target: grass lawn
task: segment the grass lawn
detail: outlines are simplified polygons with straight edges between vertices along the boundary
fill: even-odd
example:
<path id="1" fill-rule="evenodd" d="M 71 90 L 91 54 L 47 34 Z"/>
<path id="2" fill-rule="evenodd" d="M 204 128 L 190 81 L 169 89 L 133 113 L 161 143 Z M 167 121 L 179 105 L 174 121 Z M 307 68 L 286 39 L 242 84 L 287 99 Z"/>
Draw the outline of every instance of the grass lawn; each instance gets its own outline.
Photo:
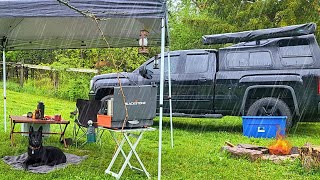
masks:
<path id="1" fill-rule="evenodd" d="M 172 150 L 170 146 L 170 131 L 168 118 L 164 118 L 162 162 L 162 179 L 319 179 L 320 175 L 319 171 L 305 171 L 301 166 L 299 160 L 277 164 L 265 161 L 250 162 L 249 160 L 233 158 L 220 150 L 226 140 L 235 144 L 240 143 L 247 143 L 267 146 L 273 141 L 269 139 L 257 139 L 244 137 L 242 134 L 241 119 L 238 117 L 225 117 L 221 119 L 204 119 L 174 118 L 174 131 L 175 145 Z M 115 150 L 115 144 L 112 140 L 110 135 L 105 132 L 102 145 L 94 144 L 88 144 L 83 147 L 79 148 L 72 146 L 65 149 L 58 141 L 58 136 L 51 136 L 45 140 L 45 145 L 53 145 L 61 148 L 66 152 L 78 155 L 88 155 L 87 159 L 78 165 L 71 165 L 63 169 L 46 174 L 35 174 L 19 170 L 14 170 L 2 161 L 0 163 L 0 179 L 102 179 L 115 179 L 109 175 L 105 175 L 104 171 L 107 167 Z M 46 114 L 54 114 L 61 113 L 63 118 L 68 119 L 70 111 L 74 110 L 75 106 L 75 102 L 15 92 L 11 91 L 7 91 L 7 102 L 8 106 L 7 115 L 21 115 L 26 113 L 35 109 L 39 100 L 45 103 L 45 110 Z M 137 150 L 146 167 L 153 179 L 157 179 L 158 141 L 158 131 L 144 133 L 144 137 L 140 143 Z M 320 123 L 300 123 L 292 131 L 289 135 L 288 140 L 295 146 L 301 146 L 308 142 L 320 145 Z M 4 132 L 3 127 L 2 116 L 1 115 L 0 134 L 0 156 L 17 155 L 26 152 L 27 146 L 27 138 L 23 137 L 19 134 L 15 134 L 15 140 L 16 146 L 10 147 L 9 132 L 10 125 L 7 117 L 8 127 L 7 132 Z M 122 177 L 124 179 L 145 179 L 146 177 L 142 174 L 132 171 L 127 168 Z M 71 123 L 67 130 L 66 137 L 72 137 L 72 131 L 73 123 Z M 3 114 L 3 102 L 0 105 L 0 114 Z M 158 119 L 156 119 L 154 127 L 158 128 Z M 134 157 L 131 162 L 136 165 L 135 161 Z M 120 161 L 116 165 L 121 166 Z M 50 128 L 59 128 L 53 126 Z"/>

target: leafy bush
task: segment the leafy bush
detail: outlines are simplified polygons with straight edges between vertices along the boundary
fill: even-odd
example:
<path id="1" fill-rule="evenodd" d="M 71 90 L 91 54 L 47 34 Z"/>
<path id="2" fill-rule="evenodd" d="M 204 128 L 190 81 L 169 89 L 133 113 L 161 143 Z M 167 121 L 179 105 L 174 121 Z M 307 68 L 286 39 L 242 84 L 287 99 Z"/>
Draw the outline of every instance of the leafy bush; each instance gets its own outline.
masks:
<path id="1" fill-rule="evenodd" d="M 56 89 L 52 80 L 52 79 L 48 77 L 39 78 L 35 79 L 29 79 L 25 82 L 23 88 L 16 82 L 9 79 L 7 85 L 7 89 L 12 90 L 18 92 L 23 92 L 38 95 L 44 95 L 50 97 L 56 97 L 62 99 L 71 100 L 75 100 L 81 98 L 87 99 L 89 90 L 89 82 L 93 75 L 87 74 L 78 73 L 62 71 L 59 71 L 58 76 L 59 74 L 59 83 Z"/>

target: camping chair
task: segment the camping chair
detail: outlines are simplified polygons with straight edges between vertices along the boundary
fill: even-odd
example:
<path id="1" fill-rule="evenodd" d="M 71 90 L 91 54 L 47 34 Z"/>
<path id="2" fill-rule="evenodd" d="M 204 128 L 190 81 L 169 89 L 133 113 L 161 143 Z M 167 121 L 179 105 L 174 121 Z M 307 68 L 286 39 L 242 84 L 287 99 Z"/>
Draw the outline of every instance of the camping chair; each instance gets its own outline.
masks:
<path id="1" fill-rule="evenodd" d="M 73 112 L 71 112 L 71 114 L 75 119 L 74 123 L 73 136 L 73 140 L 77 148 L 78 144 L 78 141 L 83 138 L 85 137 L 85 142 L 80 146 L 83 146 L 86 142 L 86 137 L 88 125 L 89 120 L 93 121 L 93 125 L 96 129 L 97 125 L 97 114 L 101 106 L 101 101 L 99 100 L 91 100 L 77 99 L 76 104 L 77 110 Z"/>

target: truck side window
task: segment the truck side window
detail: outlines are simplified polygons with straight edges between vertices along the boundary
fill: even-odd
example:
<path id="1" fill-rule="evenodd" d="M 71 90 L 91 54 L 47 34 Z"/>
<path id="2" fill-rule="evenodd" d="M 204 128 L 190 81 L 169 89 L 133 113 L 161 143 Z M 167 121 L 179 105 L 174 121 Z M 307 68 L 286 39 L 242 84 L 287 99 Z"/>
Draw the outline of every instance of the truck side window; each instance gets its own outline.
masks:
<path id="1" fill-rule="evenodd" d="M 170 65 L 171 72 L 172 74 L 177 73 L 178 65 L 179 61 L 179 57 L 181 56 L 178 55 L 173 55 L 175 56 L 170 56 L 171 66 Z M 153 68 L 154 63 L 153 61 L 151 62 L 150 63 L 146 65 L 146 69 L 147 69 L 153 72 L 153 74 L 160 74 L 160 69 L 156 69 Z M 165 63 L 165 67 L 164 71 L 167 72 L 168 66 L 167 67 L 168 58 L 166 55 L 164 59 Z M 158 60 L 159 64 L 159 68 L 160 68 L 160 63 L 161 59 L 159 58 Z"/>
<path id="2" fill-rule="evenodd" d="M 179 61 L 180 57 L 179 55 L 171 55 L 170 58 L 170 63 L 171 61 L 170 67 L 171 73 L 174 74 L 178 73 L 178 67 L 179 63 L 181 63 L 180 59 Z M 165 62 L 165 70 L 164 70 L 167 74 L 168 68 L 168 62 L 167 55 L 164 60 Z M 160 58 L 159 61 L 160 63 Z"/>
<path id="3" fill-rule="evenodd" d="M 251 67 L 267 67 L 272 65 L 272 61 L 271 57 L 270 52 L 266 51 L 261 51 L 257 52 L 250 52 L 249 59 L 249 63 L 247 64 Z"/>
<path id="4" fill-rule="evenodd" d="M 187 54 L 186 61 L 185 69 L 185 73 L 200 73 L 207 72 L 208 68 L 208 54 Z"/>
<path id="5" fill-rule="evenodd" d="M 290 40 L 281 40 L 278 42 L 279 48 L 279 52 L 281 57 L 281 61 L 283 65 L 288 66 L 300 66 L 309 65 L 313 63 L 313 60 L 311 50 L 309 45 L 309 41 L 306 39 L 292 39 Z"/>
<path id="6" fill-rule="evenodd" d="M 146 69 L 152 71 L 154 75 L 155 74 L 160 74 L 160 70 L 159 69 L 155 69 L 153 68 L 154 62 L 153 61 L 151 62 L 150 63 L 146 65 Z M 160 65 L 159 66 L 160 68 Z"/>
<path id="7" fill-rule="evenodd" d="M 248 68 L 257 67 L 268 67 L 272 65 L 272 59 L 269 51 L 258 51 L 256 52 L 236 52 L 228 53 L 227 56 L 227 66 L 231 68 Z"/>
<path id="8" fill-rule="evenodd" d="M 227 56 L 227 66 L 231 68 L 247 67 L 248 65 L 249 53 L 247 52 L 235 52 L 233 53 L 228 53 Z"/>

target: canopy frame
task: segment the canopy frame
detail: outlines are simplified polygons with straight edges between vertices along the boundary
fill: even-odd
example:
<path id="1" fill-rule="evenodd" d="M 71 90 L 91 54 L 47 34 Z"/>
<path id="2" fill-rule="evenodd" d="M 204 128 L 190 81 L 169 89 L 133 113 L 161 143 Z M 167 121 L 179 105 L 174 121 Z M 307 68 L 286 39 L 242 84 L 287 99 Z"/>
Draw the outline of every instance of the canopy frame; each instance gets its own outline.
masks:
<path id="1" fill-rule="evenodd" d="M 6 114 L 6 51 L 34 49 L 70 49 L 116 47 L 138 47 L 138 36 L 142 28 L 149 31 L 148 41 L 150 46 L 158 46 L 161 41 L 161 58 L 160 81 L 160 99 L 159 142 L 158 167 L 158 179 L 161 179 L 161 163 L 162 141 L 163 98 L 164 80 L 164 55 L 166 42 L 167 22 L 168 15 L 166 7 L 166 0 L 138 0 L 139 3 L 135 3 L 130 0 L 114 1 L 116 0 L 91 0 L 89 4 L 87 0 L 70 1 L 58 0 L 58 4 L 51 0 L 4 0 L 0 2 L 0 6 L 5 7 L 0 13 L 0 34 L 1 48 L 3 56 L 3 87 L 4 109 L 4 130 L 7 131 Z M 108 37 L 110 38 L 110 45 L 103 44 L 102 38 L 88 38 L 87 32 L 91 33 L 92 37 L 99 37 L 100 32 L 98 30 L 90 31 L 92 20 L 80 12 L 69 11 L 60 4 L 68 4 L 73 3 L 82 7 L 87 7 L 93 11 L 97 9 L 103 11 L 96 11 L 98 12 L 95 20 L 104 20 L 99 22 L 103 31 L 112 32 Z M 70 28 L 70 31 L 79 30 L 78 26 L 72 29 L 72 22 L 76 24 L 82 21 L 86 23 L 80 23 L 85 25 L 83 30 L 76 33 L 69 34 L 64 30 Z M 135 27 L 135 24 L 139 26 L 134 30 L 135 34 L 126 35 L 122 27 Z M 121 21 L 125 23 L 118 23 L 114 31 L 110 31 L 108 22 L 113 23 L 116 21 Z M 114 3 L 128 11 L 121 13 L 121 8 L 114 8 Z M 64 27 L 66 29 L 51 29 L 52 25 L 57 26 Z M 100 3 L 101 7 L 91 6 L 95 3 Z M 38 32 L 30 27 L 35 27 L 43 32 Z M 171 131 L 172 133 L 172 114 L 170 117 Z M 141 7 L 135 11 L 135 7 L 140 3 Z M 113 36 L 117 33 L 120 28 L 120 36 Z M 64 34 L 63 38 L 59 38 L 60 33 Z M 120 40 L 124 40 L 125 43 L 119 44 Z M 70 25 L 64 22 L 70 20 Z M 172 110 L 170 102 L 170 115 Z M 133 2 L 135 6 L 129 6 Z M 171 87 L 171 81 L 169 81 L 169 87 Z M 50 37 L 44 38 L 47 34 Z M 173 135 L 172 137 L 172 147 L 173 145 Z M 83 42 L 87 45 L 82 46 Z M 170 74 L 170 65 L 168 71 Z M 60 22 L 58 26 L 56 22 Z M 77 21 L 78 17 L 81 20 Z"/>

